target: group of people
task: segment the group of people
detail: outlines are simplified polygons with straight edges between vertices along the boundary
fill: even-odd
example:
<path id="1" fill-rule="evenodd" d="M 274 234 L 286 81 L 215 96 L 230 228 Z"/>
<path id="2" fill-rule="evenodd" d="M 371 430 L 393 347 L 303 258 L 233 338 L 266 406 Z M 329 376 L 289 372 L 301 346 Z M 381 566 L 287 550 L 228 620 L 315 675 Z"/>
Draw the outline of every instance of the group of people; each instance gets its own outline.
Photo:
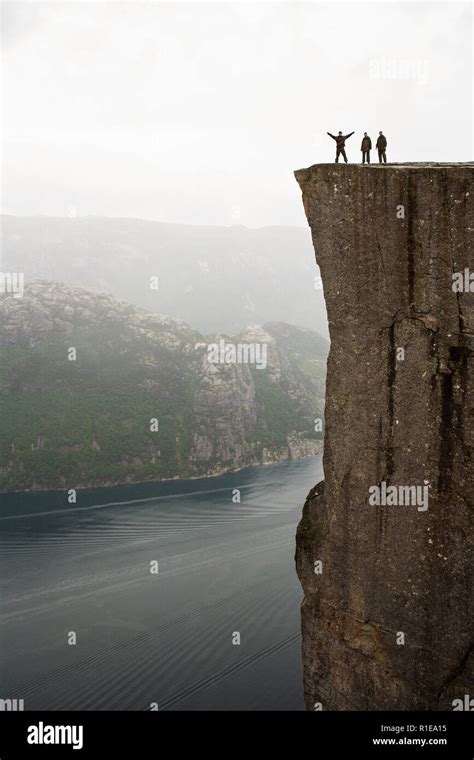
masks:
<path id="1" fill-rule="evenodd" d="M 346 164 L 348 162 L 345 150 L 345 141 L 354 134 L 354 132 L 344 135 L 340 131 L 337 136 L 336 136 L 328 132 L 327 134 L 336 141 L 336 155 L 335 162 L 339 163 L 339 157 L 341 154 Z M 376 148 L 378 152 L 379 163 L 387 163 L 386 155 L 387 140 L 382 131 L 380 131 L 376 144 Z M 361 145 L 362 159 L 362 164 L 366 163 L 370 164 L 370 152 L 372 148 L 372 142 L 366 131 L 364 134 Z"/>

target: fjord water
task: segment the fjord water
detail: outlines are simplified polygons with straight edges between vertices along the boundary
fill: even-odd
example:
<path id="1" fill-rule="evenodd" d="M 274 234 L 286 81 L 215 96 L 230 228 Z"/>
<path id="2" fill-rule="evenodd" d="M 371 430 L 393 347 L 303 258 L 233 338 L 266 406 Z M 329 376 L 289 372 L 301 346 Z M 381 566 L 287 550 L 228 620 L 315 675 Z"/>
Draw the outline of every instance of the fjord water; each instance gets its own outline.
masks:
<path id="1" fill-rule="evenodd" d="M 67 491 L 3 496 L 0 523 L 2 585 L 0 651 L 0 698 L 23 699 L 25 710 L 148 710 L 153 702 L 162 710 L 303 710 L 299 607 L 302 595 L 294 567 L 295 531 L 307 491 L 322 478 L 321 456 L 310 459 L 252 468 L 207 479 L 127 486 L 78 492 L 78 504 L 67 504 Z M 240 489 L 241 503 L 232 503 L 233 489 Z M 149 572 L 153 561 L 158 562 L 158 574 Z M 241 645 L 233 645 L 234 633 L 239 632 Z"/>

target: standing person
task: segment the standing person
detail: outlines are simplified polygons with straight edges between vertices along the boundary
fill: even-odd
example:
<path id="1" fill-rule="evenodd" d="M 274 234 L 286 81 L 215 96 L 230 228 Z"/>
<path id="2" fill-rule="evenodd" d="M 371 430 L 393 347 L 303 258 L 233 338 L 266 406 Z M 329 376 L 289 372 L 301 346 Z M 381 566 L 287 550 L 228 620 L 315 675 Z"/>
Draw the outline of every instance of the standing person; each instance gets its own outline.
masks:
<path id="1" fill-rule="evenodd" d="M 372 144 L 371 139 L 365 131 L 364 136 L 362 140 L 361 146 L 362 156 L 362 163 L 364 164 L 367 158 L 367 163 L 370 164 L 370 151 L 372 148 Z"/>
<path id="2" fill-rule="evenodd" d="M 347 157 L 345 151 L 345 140 L 355 133 L 353 132 L 344 136 L 340 130 L 338 134 L 339 135 L 335 136 L 328 132 L 327 133 L 330 137 L 336 141 L 336 154 L 335 163 L 339 163 L 339 156 L 341 153 L 343 157 L 346 164 L 348 163 Z"/>
<path id="3" fill-rule="evenodd" d="M 382 163 L 382 160 L 385 164 L 387 161 L 386 156 L 387 140 L 382 131 L 380 130 L 376 145 L 378 151 L 379 163 Z"/>

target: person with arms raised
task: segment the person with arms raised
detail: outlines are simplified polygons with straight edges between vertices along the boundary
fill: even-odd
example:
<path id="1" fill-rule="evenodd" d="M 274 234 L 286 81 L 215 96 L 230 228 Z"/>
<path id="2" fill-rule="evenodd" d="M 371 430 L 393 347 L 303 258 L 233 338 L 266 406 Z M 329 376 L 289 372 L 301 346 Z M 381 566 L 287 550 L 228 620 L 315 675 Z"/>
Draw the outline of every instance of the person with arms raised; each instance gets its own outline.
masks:
<path id="1" fill-rule="evenodd" d="M 330 137 L 336 141 L 336 154 L 335 163 L 339 163 L 339 155 L 343 156 L 345 163 L 349 163 L 348 162 L 345 150 L 345 141 L 355 132 L 352 132 L 344 136 L 340 130 L 337 136 L 335 136 L 328 132 L 327 133 Z"/>

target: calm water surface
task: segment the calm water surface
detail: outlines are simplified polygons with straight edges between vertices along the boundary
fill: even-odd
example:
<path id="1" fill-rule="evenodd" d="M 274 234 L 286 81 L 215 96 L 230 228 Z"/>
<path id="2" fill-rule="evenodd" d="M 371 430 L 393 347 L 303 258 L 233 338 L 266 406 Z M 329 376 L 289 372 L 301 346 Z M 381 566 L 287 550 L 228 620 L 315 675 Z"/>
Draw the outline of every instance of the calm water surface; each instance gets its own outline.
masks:
<path id="1" fill-rule="evenodd" d="M 1 575 L 0 698 L 25 699 L 25 710 L 147 710 L 154 701 L 161 710 L 303 710 L 299 609 L 302 593 L 294 568 L 294 534 L 307 491 L 322 478 L 321 456 L 204 479 L 119 487 L 78 492 L 78 504 L 68 506 L 65 491 L 3 496 L 0 520 Z M 241 489 L 241 504 L 231 502 L 234 488 Z M 159 575 L 150 574 L 150 562 L 159 562 Z M 76 633 L 76 646 L 67 645 L 69 631 Z M 240 632 L 241 646 L 232 645 L 233 632 Z"/>

